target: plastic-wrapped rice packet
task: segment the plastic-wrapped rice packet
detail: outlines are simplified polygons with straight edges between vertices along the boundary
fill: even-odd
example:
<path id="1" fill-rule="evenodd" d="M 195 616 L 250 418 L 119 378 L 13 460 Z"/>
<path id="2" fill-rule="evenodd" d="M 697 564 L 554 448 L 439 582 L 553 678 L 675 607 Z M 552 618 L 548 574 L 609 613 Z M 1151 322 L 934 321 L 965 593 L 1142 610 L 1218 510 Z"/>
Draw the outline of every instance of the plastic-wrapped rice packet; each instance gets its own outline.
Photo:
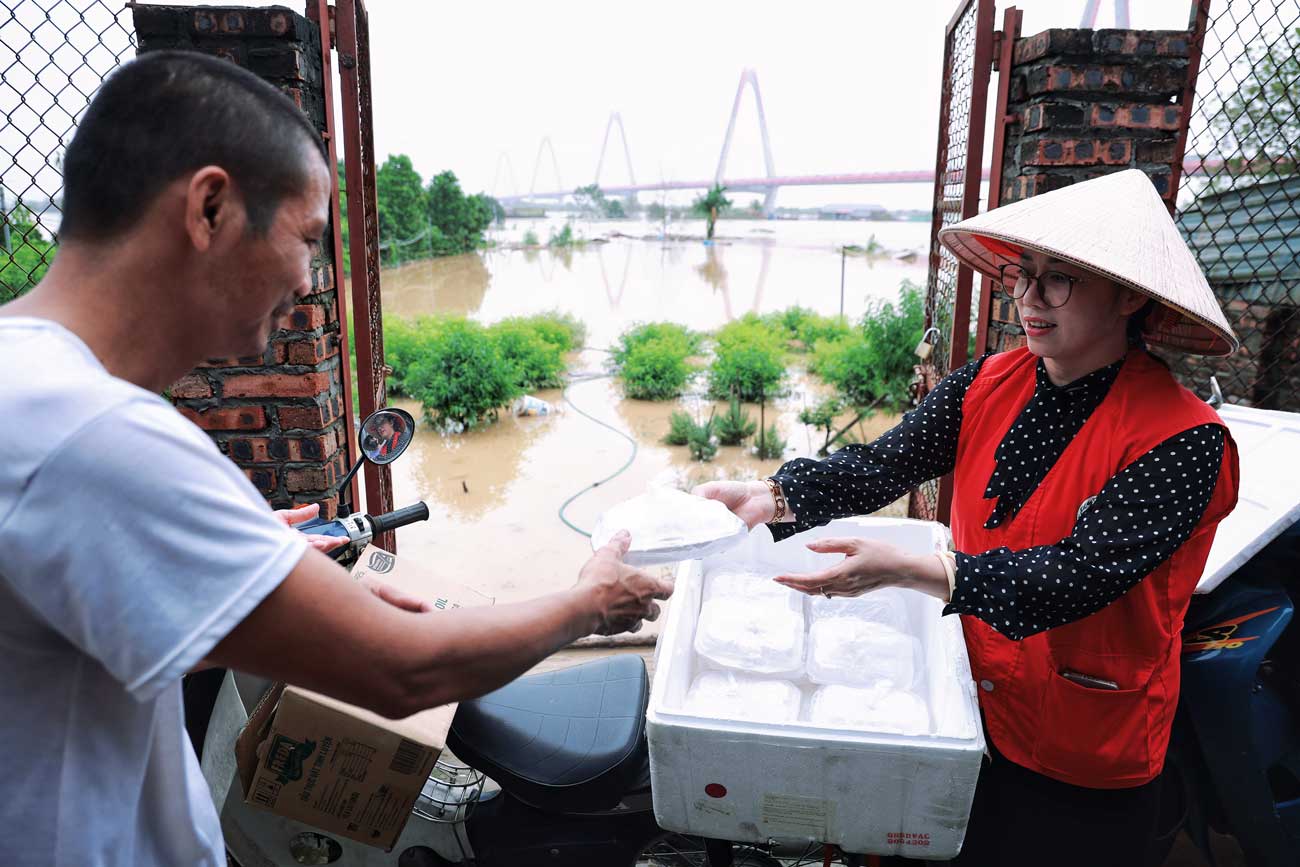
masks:
<path id="1" fill-rule="evenodd" d="M 803 692 L 793 683 L 786 680 L 754 677 L 732 672 L 706 671 L 697 676 L 688 690 L 684 706 L 686 712 L 712 718 L 725 718 L 777 723 L 794 722 L 799 718 Z"/>
<path id="2" fill-rule="evenodd" d="M 772 576 L 740 568 L 717 568 L 707 576 L 695 639 L 695 649 L 700 655 L 721 666 L 764 674 L 799 674 L 803 667 L 805 640 L 805 621 L 801 595 L 770 580 Z"/>
<path id="3" fill-rule="evenodd" d="M 811 597 L 810 615 L 813 621 L 836 617 L 850 617 L 858 620 L 871 621 L 887 625 L 900 632 L 910 632 L 905 593 L 913 592 L 897 588 L 885 588 L 854 597 L 836 597 L 826 598 L 819 596 Z"/>
<path id="4" fill-rule="evenodd" d="M 883 684 L 907 690 L 914 685 L 921 649 L 917 639 L 886 624 L 843 617 L 816 619 L 809 630 L 807 672 L 809 679 L 818 684 L 838 684 L 863 687 Z"/>
<path id="5" fill-rule="evenodd" d="M 651 487 L 647 492 L 610 508 L 599 517 L 591 537 L 593 551 L 608 543 L 617 531 L 624 528 L 631 533 L 631 546 L 624 560 L 630 565 L 641 566 L 696 559 L 722 552 L 742 542 L 748 535 L 746 524 L 719 502 L 665 487 Z"/>
<path id="6" fill-rule="evenodd" d="M 925 703 L 915 693 L 882 685 L 870 688 L 862 688 L 840 685 L 823 686 L 815 692 L 810 702 L 809 717 L 812 723 L 878 732 L 911 735 L 928 733 L 930 727 L 930 719 Z"/>
<path id="7" fill-rule="evenodd" d="M 777 599 L 792 606 L 797 602 L 801 602 L 801 594 L 773 580 L 777 573 L 773 570 L 764 570 L 758 566 L 746 566 L 724 563 L 713 566 L 705 573 L 702 598 L 705 603 L 721 598 L 740 599 Z"/>

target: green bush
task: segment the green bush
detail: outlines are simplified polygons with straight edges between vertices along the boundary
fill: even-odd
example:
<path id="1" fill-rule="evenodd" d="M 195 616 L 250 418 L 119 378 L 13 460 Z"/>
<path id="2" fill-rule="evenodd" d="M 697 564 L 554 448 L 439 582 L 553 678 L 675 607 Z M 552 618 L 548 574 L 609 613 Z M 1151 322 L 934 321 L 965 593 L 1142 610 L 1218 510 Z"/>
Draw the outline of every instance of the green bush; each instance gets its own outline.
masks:
<path id="1" fill-rule="evenodd" d="M 570 248 L 580 243 L 575 237 L 571 225 L 566 223 L 562 229 L 557 233 L 552 231 L 547 242 L 547 246 L 553 248 Z"/>
<path id="2" fill-rule="evenodd" d="M 417 356 L 410 364 L 402 380 L 406 392 L 422 402 L 427 421 L 444 430 L 473 429 L 496 419 L 500 408 L 521 394 L 516 368 L 500 355 L 492 337 L 482 326 L 468 320 L 447 318 L 438 322 L 438 327 L 428 332 L 433 338 L 425 340 L 426 332 L 421 332 Z"/>
<path id="3" fill-rule="evenodd" d="M 709 394 L 716 399 L 727 399 L 734 397 L 747 402 L 759 402 L 777 394 L 785 375 L 785 362 L 781 334 L 765 323 L 752 315 L 728 324 L 717 332 L 715 358 L 709 370 Z"/>
<path id="4" fill-rule="evenodd" d="M 690 414 L 684 411 L 674 411 L 670 417 L 670 429 L 663 440 L 668 445 L 686 445 L 693 460 L 708 461 L 713 459 L 718 450 L 718 439 L 715 434 L 716 421 L 712 415 L 705 423 L 697 423 Z"/>
<path id="5" fill-rule="evenodd" d="M 687 412 L 678 410 L 672 412 L 670 418 L 670 428 L 663 440 L 664 444 L 679 446 L 687 445 L 692 431 L 696 426 L 695 422 Z"/>
<path id="6" fill-rule="evenodd" d="M 800 326 L 797 337 L 804 345 L 808 351 L 823 343 L 836 341 L 849 336 L 853 333 L 853 328 L 844 318 L 817 316 L 805 320 Z"/>
<path id="7" fill-rule="evenodd" d="M 540 244 L 539 238 L 534 230 L 530 228 L 523 234 L 522 243 L 527 246 L 539 246 Z"/>
<path id="8" fill-rule="evenodd" d="M 702 424 L 694 424 L 688 438 L 687 446 L 693 460 L 704 462 L 710 461 L 716 456 L 718 449 L 718 441 L 714 433 L 715 419 L 711 416 L 709 420 Z"/>
<path id="9" fill-rule="evenodd" d="M 898 304 L 876 301 L 869 304 L 862 321 L 862 334 L 874 351 L 873 363 L 879 383 L 877 391 L 891 407 L 896 409 L 905 406 L 908 400 L 908 386 L 913 376 L 913 368 L 916 363 L 915 349 L 925 331 L 925 297 L 924 288 L 905 279 L 900 287 Z"/>
<path id="10" fill-rule="evenodd" d="M 829 429 L 834 423 L 836 418 L 844 409 L 842 401 L 838 398 L 833 397 L 821 401 L 813 407 L 806 408 L 800 412 L 798 419 L 802 424 L 814 426 L 823 429 Z"/>
<path id="11" fill-rule="evenodd" d="M 780 437 L 778 427 L 774 424 L 767 428 L 762 437 L 757 441 L 755 452 L 759 459 L 767 460 L 781 458 L 784 454 L 786 447 L 786 440 Z"/>
<path id="12" fill-rule="evenodd" d="M 388 388 L 392 394 L 415 396 L 405 381 L 412 364 L 425 353 L 427 348 L 434 339 L 446 320 L 440 317 L 422 317 L 414 321 L 395 317 L 391 318 L 385 317 L 383 325 L 384 353 L 385 364 L 391 368 L 392 372 L 388 379 Z"/>
<path id="13" fill-rule="evenodd" d="M 731 446 L 740 445 L 746 439 L 755 433 L 757 425 L 742 408 L 739 401 L 733 398 L 727 411 L 716 420 L 716 431 L 721 444 Z"/>
<path id="14" fill-rule="evenodd" d="M 558 347 L 565 353 L 581 348 L 585 342 L 587 334 L 585 325 L 571 314 L 550 311 L 526 317 L 515 317 L 505 321 L 524 323 L 546 342 Z"/>
<path id="15" fill-rule="evenodd" d="M 563 347 L 544 339 L 534 324 L 522 319 L 507 319 L 488 328 L 488 334 L 497 353 L 513 370 L 514 383 L 521 389 L 528 390 L 560 387 L 566 366 Z"/>
<path id="16" fill-rule="evenodd" d="M 843 340 L 820 344 L 815 351 L 808 367 L 828 384 L 833 386 L 842 400 L 850 406 L 865 406 L 873 403 L 880 396 L 881 380 L 873 366 L 877 361 L 877 352 L 859 332 Z"/>
<path id="17" fill-rule="evenodd" d="M 870 304 L 858 331 L 843 339 L 818 344 L 809 365 L 810 370 L 835 387 L 840 397 L 850 406 L 865 407 L 879 401 L 887 408 L 896 410 L 905 406 L 916 360 L 914 350 L 924 331 L 924 294 L 920 287 L 905 280 L 897 303 L 875 301 Z"/>
<path id="18" fill-rule="evenodd" d="M 658 339 L 639 344 L 628 353 L 618 368 L 618 375 L 629 398 L 645 400 L 666 400 L 680 396 L 695 371 L 687 361 L 687 350 L 679 343 L 669 339 Z"/>
<path id="19" fill-rule="evenodd" d="M 656 322 L 636 325 L 621 335 L 618 344 L 612 351 L 612 362 L 616 368 L 622 365 L 628 356 L 635 348 L 652 341 L 663 341 L 680 345 L 685 357 L 700 352 L 703 344 L 703 336 L 675 323 L 667 322 Z"/>
<path id="20" fill-rule="evenodd" d="M 679 396 L 686 387 L 695 371 L 687 359 L 701 349 L 702 337 L 677 324 L 662 322 L 643 324 L 633 327 L 620 336 L 618 344 L 611 352 L 611 365 L 623 384 L 627 396 L 635 399 L 662 400 Z"/>
<path id="21" fill-rule="evenodd" d="M 840 317 L 823 316 L 807 308 L 795 306 L 785 310 L 767 314 L 762 317 L 763 323 L 780 332 L 786 341 L 798 341 L 806 352 L 822 342 L 841 339 L 852 333 L 853 329 L 846 320 Z"/>

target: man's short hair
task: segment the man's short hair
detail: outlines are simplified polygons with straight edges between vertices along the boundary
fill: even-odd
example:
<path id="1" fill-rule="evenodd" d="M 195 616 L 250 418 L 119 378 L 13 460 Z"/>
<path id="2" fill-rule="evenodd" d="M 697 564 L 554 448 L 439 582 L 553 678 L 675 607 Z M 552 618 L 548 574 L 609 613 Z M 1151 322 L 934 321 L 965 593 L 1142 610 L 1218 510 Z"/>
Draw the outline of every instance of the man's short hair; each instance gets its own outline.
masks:
<path id="1" fill-rule="evenodd" d="M 299 108 L 275 87 L 229 61 L 189 51 L 155 51 L 123 65 L 105 81 L 85 113 L 64 157 L 64 195 L 60 235 L 66 239 L 94 241 L 115 237 L 136 224 L 166 185 L 206 165 L 215 165 L 227 170 L 243 199 L 253 233 L 266 233 L 283 198 L 305 190 L 313 150 L 325 159 L 319 135 Z"/>

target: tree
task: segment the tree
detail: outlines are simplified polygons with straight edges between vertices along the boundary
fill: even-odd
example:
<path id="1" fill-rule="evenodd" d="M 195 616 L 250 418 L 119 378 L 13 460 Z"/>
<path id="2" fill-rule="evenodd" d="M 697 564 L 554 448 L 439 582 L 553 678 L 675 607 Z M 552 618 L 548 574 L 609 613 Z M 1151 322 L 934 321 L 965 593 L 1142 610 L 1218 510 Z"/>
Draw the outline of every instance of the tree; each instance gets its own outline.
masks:
<path id="1" fill-rule="evenodd" d="M 432 245 L 435 255 L 449 255 L 471 251 L 483 242 L 483 234 L 502 210 L 494 199 L 482 193 L 465 196 L 454 173 L 445 171 L 432 178 L 426 190 L 426 199 L 433 238 Z"/>
<path id="2" fill-rule="evenodd" d="M 802 416 L 804 423 L 813 424 L 828 431 L 823 450 L 841 438 L 850 428 L 877 408 L 900 411 L 909 403 L 908 387 L 913 376 L 914 350 L 925 329 L 924 290 L 906 279 L 901 286 L 898 304 L 876 301 L 870 304 L 858 331 L 847 336 L 817 343 L 810 368 L 826 382 L 835 388 L 840 405 L 820 406 Z M 833 419 L 843 409 L 853 409 L 856 417 L 837 432 L 833 430 Z"/>
<path id="3" fill-rule="evenodd" d="M 720 212 L 732 206 L 731 200 L 727 199 L 724 194 L 726 188 L 719 184 L 715 184 L 707 193 L 697 198 L 693 203 L 692 208 L 693 212 L 706 218 L 706 237 L 711 241 L 714 236 L 716 221 Z"/>
<path id="4" fill-rule="evenodd" d="M 403 258 L 401 243 L 424 233 L 428 226 L 427 213 L 422 179 L 407 155 L 401 154 L 389 156 L 376 172 L 376 190 L 380 238 L 389 248 L 390 255 L 396 260 Z"/>
<path id="5" fill-rule="evenodd" d="M 580 210 L 586 215 L 598 217 L 604 216 L 607 203 L 606 199 L 598 184 L 594 183 L 588 185 L 575 188 L 573 195 Z"/>
<path id="6" fill-rule="evenodd" d="M 472 248 L 465 228 L 468 222 L 468 203 L 453 172 L 445 171 L 431 179 L 426 192 L 429 219 L 437 233 L 435 238 L 445 249 L 436 249 L 439 244 L 435 245 L 436 252 L 444 254 L 459 252 Z"/>
<path id="7" fill-rule="evenodd" d="M 55 247 L 41 232 L 31 211 L 19 202 L 7 213 L 0 212 L 0 224 L 6 232 L 0 238 L 0 242 L 8 241 L 8 250 L 0 244 L 0 304 L 23 294 L 41 280 L 54 257 Z"/>
<path id="8" fill-rule="evenodd" d="M 606 197 L 598 184 L 594 183 L 586 186 L 579 187 L 574 190 L 574 197 L 581 210 L 588 215 L 610 219 L 621 219 L 626 217 L 627 213 L 623 202 L 619 200 L 612 200 Z"/>
<path id="9" fill-rule="evenodd" d="M 1265 176 L 1291 175 L 1296 169 L 1296 154 L 1300 147 L 1300 26 L 1281 31 L 1271 43 L 1266 36 L 1252 43 L 1238 63 L 1247 68 L 1245 76 L 1218 105 L 1211 118 L 1210 126 L 1219 137 L 1216 149 L 1222 152 L 1232 151 L 1234 144 L 1239 156 L 1228 161 L 1229 173 Z"/>

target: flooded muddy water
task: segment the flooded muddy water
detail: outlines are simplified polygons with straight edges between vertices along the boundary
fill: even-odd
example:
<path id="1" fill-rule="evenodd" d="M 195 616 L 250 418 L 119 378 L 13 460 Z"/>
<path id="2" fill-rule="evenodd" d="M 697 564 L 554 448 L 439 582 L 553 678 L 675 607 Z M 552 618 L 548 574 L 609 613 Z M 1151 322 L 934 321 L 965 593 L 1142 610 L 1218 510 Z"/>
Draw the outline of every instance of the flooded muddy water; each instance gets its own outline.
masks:
<path id="1" fill-rule="evenodd" d="M 785 459 L 816 454 L 821 434 L 797 422 L 799 411 L 817 401 L 826 387 L 797 368 L 790 369 L 788 394 L 766 405 L 765 421 L 777 424 L 788 445 L 783 459 L 759 460 L 749 447 L 722 447 L 711 463 L 692 462 L 686 448 L 662 444 L 671 411 L 683 408 L 703 419 L 713 404 L 703 397 L 702 376 L 693 393 L 673 402 L 624 400 L 616 381 L 605 376 L 606 348 L 632 323 L 667 319 L 708 331 L 748 311 L 767 312 L 798 304 L 828 314 L 839 312 L 841 245 L 864 242 L 872 235 L 893 252 L 873 258 L 844 258 L 846 315 L 858 318 L 870 298 L 894 299 L 901 279 L 924 280 L 921 256 L 907 263 L 894 256 L 924 246 L 927 226 L 901 223 L 766 223 L 720 224 L 719 233 L 739 236 L 710 248 L 698 241 L 661 241 L 614 237 L 608 243 L 564 251 L 502 250 L 415 263 L 383 273 L 384 315 L 462 314 L 487 324 L 508 316 L 555 310 L 575 314 L 588 328 L 588 349 L 572 354 L 570 370 L 576 381 L 566 389 L 536 393 L 556 408 L 555 415 L 519 418 L 507 414 L 484 430 L 444 437 L 423 424 L 410 449 L 392 468 L 397 504 L 425 499 L 434 515 L 430 521 L 401 531 L 399 555 L 416 557 L 504 602 L 570 586 L 591 551 L 590 542 L 561 521 L 560 508 L 571 496 L 614 472 L 633 456 L 633 444 L 582 412 L 634 438 L 636 453 L 626 471 L 577 498 L 564 513 L 570 523 L 589 531 L 602 511 L 658 482 L 684 488 L 710 479 L 754 479 L 773 473 Z M 854 432 L 861 439 L 875 438 L 895 421 L 878 415 L 862 422 Z M 588 237 L 615 230 L 633 235 L 637 223 L 577 224 Z M 521 220 L 500 234 L 506 243 L 530 227 Z M 422 410 L 416 401 L 393 400 L 419 418 Z M 750 416 L 757 422 L 760 408 L 749 404 Z M 531 227 L 545 241 L 545 224 Z M 901 503 L 888 512 L 903 514 Z"/>

